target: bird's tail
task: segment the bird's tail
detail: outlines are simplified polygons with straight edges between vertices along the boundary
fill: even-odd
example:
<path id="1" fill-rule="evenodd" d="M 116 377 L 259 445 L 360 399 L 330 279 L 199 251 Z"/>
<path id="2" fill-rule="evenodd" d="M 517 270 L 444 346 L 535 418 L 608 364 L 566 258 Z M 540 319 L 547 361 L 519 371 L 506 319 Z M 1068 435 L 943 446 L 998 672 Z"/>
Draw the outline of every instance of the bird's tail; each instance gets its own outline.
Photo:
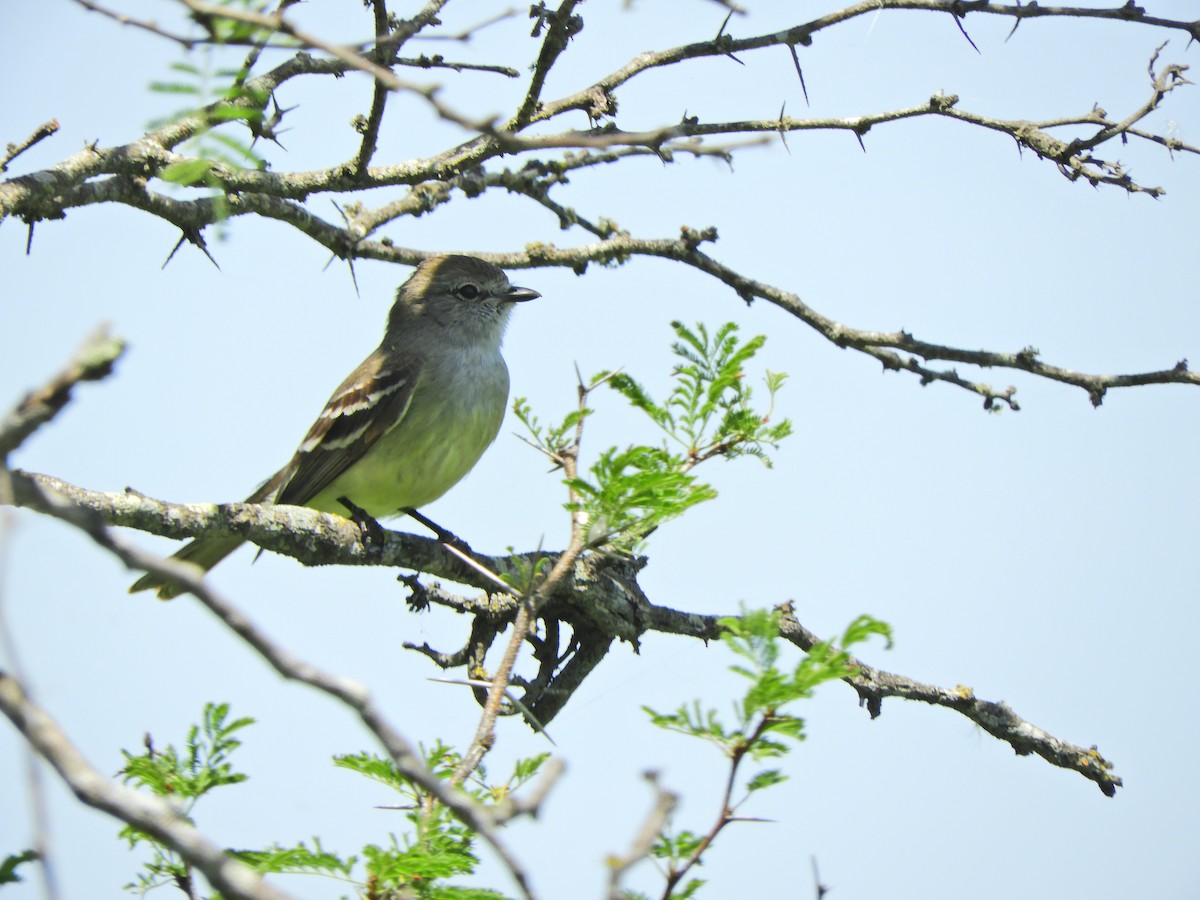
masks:
<path id="1" fill-rule="evenodd" d="M 190 542 L 172 556 L 172 559 L 188 562 L 198 566 L 205 571 L 209 570 L 244 543 L 244 538 L 233 536 L 197 539 Z M 147 574 L 134 583 L 130 589 L 131 593 L 157 588 L 157 597 L 162 600 L 169 600 L 184 592 L 184 588 L 177 583 L 153 574 Z"/>

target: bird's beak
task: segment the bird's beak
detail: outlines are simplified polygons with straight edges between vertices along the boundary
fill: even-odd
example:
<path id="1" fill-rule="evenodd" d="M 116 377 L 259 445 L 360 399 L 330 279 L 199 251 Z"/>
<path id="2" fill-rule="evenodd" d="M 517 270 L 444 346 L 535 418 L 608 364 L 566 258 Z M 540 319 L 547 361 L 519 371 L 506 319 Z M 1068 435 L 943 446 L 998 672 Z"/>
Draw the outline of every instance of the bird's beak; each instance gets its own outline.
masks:
<path id="1" fill-rule="evenodd" d="M 541 297 L 540 293 L 531 289 L 517 286 L 511 286 L 502 298 L 509 302 L 522 302 L 532 300 Z"/>

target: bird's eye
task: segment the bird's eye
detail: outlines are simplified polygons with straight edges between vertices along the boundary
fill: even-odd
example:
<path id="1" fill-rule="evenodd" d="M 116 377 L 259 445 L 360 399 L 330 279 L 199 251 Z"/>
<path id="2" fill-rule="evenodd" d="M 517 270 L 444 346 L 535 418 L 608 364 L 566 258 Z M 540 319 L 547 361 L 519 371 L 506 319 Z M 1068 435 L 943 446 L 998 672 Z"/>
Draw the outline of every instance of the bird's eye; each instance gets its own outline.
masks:
<path id="1" fill-rule="evenodd" d="M 468 283 L 462 285 L 455 289 L 454 293 L 463 300 L 475 300 L 480 294 L 480 289 L 474 284 Z"/>

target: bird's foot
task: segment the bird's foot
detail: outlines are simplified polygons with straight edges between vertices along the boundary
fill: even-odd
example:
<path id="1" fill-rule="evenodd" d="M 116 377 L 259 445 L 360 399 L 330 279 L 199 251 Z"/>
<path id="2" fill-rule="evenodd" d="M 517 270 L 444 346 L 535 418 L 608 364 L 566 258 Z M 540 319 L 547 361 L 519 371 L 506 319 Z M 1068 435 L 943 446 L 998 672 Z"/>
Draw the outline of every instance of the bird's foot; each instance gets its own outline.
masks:
<path id="1" fill-rule="evenodd" d="M 349 517 L 359 528 L 362 542 L 368 554 L 377 554 L 381 552 L 385 539 L 384 530 L 377 520 L 346 497 L 339 497 L 338 501 L 349 511 Z"/>

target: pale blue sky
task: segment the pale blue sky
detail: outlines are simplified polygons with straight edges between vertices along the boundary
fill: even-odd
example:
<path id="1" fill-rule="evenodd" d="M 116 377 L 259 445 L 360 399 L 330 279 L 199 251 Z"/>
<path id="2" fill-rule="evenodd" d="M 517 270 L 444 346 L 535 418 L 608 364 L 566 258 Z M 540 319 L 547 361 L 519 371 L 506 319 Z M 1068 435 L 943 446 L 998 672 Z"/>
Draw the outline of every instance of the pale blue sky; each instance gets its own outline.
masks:
<path id="1" fill-rule="evenodd" d="M 702 871 L 708 897 L 811 897 L 810 855 L 837 898 L 1198 897 L 1197 786 L 1187 763 L 1200 731 L 1187 699 L 1198 627 L 1195 472 L 1200 393 L 1180 385 L 1111 392 L 1097 411 L 1080 390 L 1000 371 L 971 375 L 1018 386 L 1022 412 L 990 416 L 964 391 L 917 381 L 830 345 L 767 303 L 748 308 L 726 288 L 684 268 L 649 258 L 612 271 L 526 270 L 513 277 L 545 295 L 517 311 L 506 343 L 514 390 L 547 420 L 574 402 L 573 372 L 622 366 L 661 392 L 670 369 L 669 320 L 738 321 L 746 334 L 770 334 L 760 365 L 791 373 L 778 408 L 797 425 L 769 472 L 751 460 L 708 469 L 722 497 L 653 536 L 642 583 L 655 603 L 709 613 L 794 600 L 802 622 L 830 636 L 863 611 L 893 623 L 897 647 L 864 651 L 867 662 L 931 683 L 968 685 L 1069 742 L 1098 745 L 1127 785 L 1110 801 L 1085 779 L 1013 752 L 949 711 L 889 700 L 874 723 L 845 686 L 831 684 L 803 709 L 811 738 L 786 760 L 790 781 L 744 809 L 774 822 L 730 827 Z M 1052 363 L 1101 373 L 1166 368 L 1185 356 L 1200 364 L 1200 314 L 1196 289 L 1200 161 L 1136 144 L 1112 149 L 1142 182 L 1167 187 L 1161 201 L 1071 183 L 1002 136 L 932 119 L 874 128 L 863 153 L 849 134 L 792 135 L 784 148 L 748 149 L 734 163 L 641 161 L 577 174 L 562 199 L 645 237 L 673 237 L 681 224 L 720 228 L 712 255 L 855 327 L 909 330 L 931 341 L 1009 351 L 1033 344 Z M 360 294 L 323 249 L 279 223 L 238 220 L 212 248 L 222 270 L 185 247 L 160 271 L 177 235 L 163 223 L 122 207 L 92 207 L 37 226 L 30 257 L 19 221 L 0 227 L 0 405 L 54 371 L 95 324 L 107 320 L 131 345 L 114 378 L 89 387 L 13 461 L 98 490 L 136 489 L 177 502 L 239 500 L 288 457 L 333 387 L 375 344 L 402 267 L 358 262 Z M 100 770 L 112 773 L 145 732 L 176 743 L 209 699 L 259 719 L 238 756 L 252 780 L 200 806 L 199 826 L 219 843 L 240 848 L 312 837 L 347 854 L 403 825 L 378 789 L 329 765 L 330 755 L 375 748 L 347 714 L 304 688 L 283 684 L 187 597 L 167 605 L 124 595 L 132 576 L 71 530 L 24 511 L 16 513 L 3 586 L 8 618 L 36 693 Z M 602 896 L 606 854 L 625 850 L 651 801 L 639 772 L 651 767 L 685 797 L 675 824 L 698 831 L 711 825 L 724 772 L 716 752 L 649 727 L 640 705 L 670 709 L 699 695 L 723 710 L 739 686 L 721 649 L 650 635 L 638 655 L 618 645 L 550 728 L 569 770 L 538 822 L 514 825 L 508 836 L 543 898 Z M 1005 44 L 1009 23 L 967 19 L 978 56 L 946 16 L 875 15 L 821 34 L 801 55 L 814 115 L 849 115 L 917 104 L 942 89 L 976 112 L 1018 118 L 1082 113 L 1096 101 L 1120 117 L 1147 99 L 1146 60 L 1167 34 L 1113 23 L 1029 21 Z M 410 614 L 389 571 L 315 570 L 244 550 L 214 573 L 214 582 L 278 640 L 310 661 L 369 684 L 396 725 L 412 740 L 468 743 L 477 708 L 401 642 L 459 647 L 467 622 L 444 612 Z M 51 165 L 89 142 L 124 144 L 175 103 L 144 88 L 179 57 L 174 47 L 58 0 L 0 10 L 0 141 L 17 141 L 52 116 L 63 130 L 17 161 L 11 174 Z M 568 528 L 555 475 L 516 437 L 512 417 L 474 474 L 427 511 L 483 550 L 563 546 Z M 691 114 L 707 119 L 807 114 L 789 56 L 780 48 L 654 74 L 620 92 L 620 125 L 631 130 Z M 550 97 L 583 86 L 642 50 L 712 36 L 724 14 L 716 4 L 596 3 L 581 7 L 587 24 L 547 87 Z M 388 228 L 394 242 L 424 249 L 504 251 L 531 241 L 585 242 L 527 203 L 490 195 Z M 294 130 L 266 153 L 278 170 L 321 167 L 352 156 L 357 141 L 346 120 L 370 105 L 365 77 L 288 84 L 280 94 Z M 118 826 L 51 788 L 54 845 L 65 898 L 118 896 L 137 863 L 114 838 Z M 0 855 L 30 842 L 20 742 L 0 726 Z M 428 152 L 456 139 L 413 99 L 398 100 L 381 142 L 380 161 Z M 445 55 L 525 66 L 536 50 L 520 17 Z M 447 100 L 477 115 L 504 111 L 516 88 L 479 74 L 445 79 Z M 654 434 L 612 398 L 602 397 L 587 439 L 592 450 Z M 310 27 L 349 40 L 368 30 L 358 1 L 304 5 Z M 1182 89 L 1150 123 L 1200 143 L 1200 93 Z M 509 720 L 491 766 L 545 749 L 545 742 Z M 737 37 L 795 22 L 780 3 L 733 24 Z M 318 900 L 349 892 L 337 883 L 289 878 L 281 887 Z M 121 9 L 172 21 L 171 3 L 128 0 Z M 1198 51 L 1175 34 L 1163 58 L 1195 65 Z M 1192 3 L 1149 1 L 1158 15 L 1193 17 Z M 629 883 L 656 896 L 661 884 L 646 863 Z M 494 7 L 471 3 L 446 21 L 465 25 Z M 5 892 L 15 900 L 39 896 L 35 881 Z M 478 882 L 510 887 L 491 863 Z M 329 198 L 316 197 L 313 213 L 335 219 Z"/>

